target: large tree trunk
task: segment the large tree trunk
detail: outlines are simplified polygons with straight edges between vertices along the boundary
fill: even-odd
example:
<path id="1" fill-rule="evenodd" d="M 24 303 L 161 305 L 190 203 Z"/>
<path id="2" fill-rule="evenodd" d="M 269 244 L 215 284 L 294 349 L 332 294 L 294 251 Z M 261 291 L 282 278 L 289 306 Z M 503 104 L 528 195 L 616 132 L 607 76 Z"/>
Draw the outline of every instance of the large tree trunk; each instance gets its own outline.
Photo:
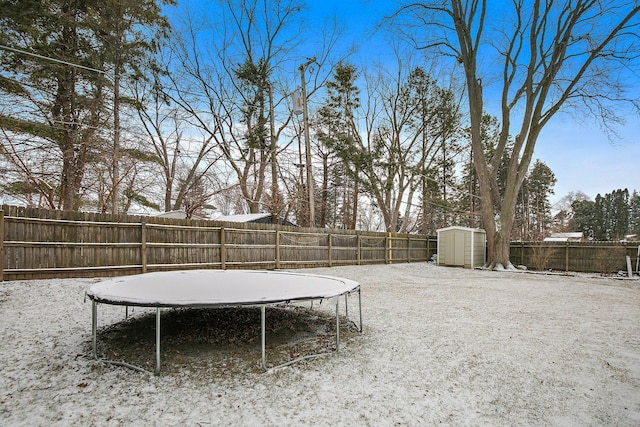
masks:
<path id="1" fill-rule="evenodd" d="M 488 246 L 489 252 L 492 252 L 492 256 L 488 258 L 489 262 L 488 267 L 493 269 L 510 268 L 512 265 L 510 261 L 510 232 L 506 233 L 502 230 L 494 234 L 491 244 L 488 238 Z"/>
<path id="2" fill-rule="evenodd" d="M 60 122 L 64 130 L 60 134 L 59 138 L 57 142 L 62 154 L 62 163 L 61 192 L 60 197 L 63 210 L 76 210 L 76 202 L 78 190 L 76 186 L 78 172 L 76 162 L 76 153 L 77 125 L 73 124 L 75 121 L 74 113 L 76 108 L 75 83 L 75 70 L 68 69 L 61 72 L 58 78 L 58 85 L 56 97 L 52 111 L 52 115 L 56 121 Z"/>

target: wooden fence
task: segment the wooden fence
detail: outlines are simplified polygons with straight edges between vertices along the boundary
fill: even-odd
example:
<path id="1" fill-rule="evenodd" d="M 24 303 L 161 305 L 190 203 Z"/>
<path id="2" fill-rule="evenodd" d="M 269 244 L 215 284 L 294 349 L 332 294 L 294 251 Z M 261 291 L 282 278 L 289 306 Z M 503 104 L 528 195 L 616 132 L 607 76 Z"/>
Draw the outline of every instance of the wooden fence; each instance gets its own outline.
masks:
<path id="1" fill-rule="evenodd" d="M 512 242 L 510 249 L 510 256 L 512 263 L 524 265 L 533 270 L 548 270 L 599 273 L 608 274 L 627 270 L 626 259 L 627 255 L 631 258 L 633 271 L 637 270 L 640 242 Z"/>
<path id="2" fill-rule="evenodd" d="M 226 223 L 211 221 L 41 210 L 4 205 L 0 214 L 0 280 L 37 279 L 69 277 L 102 277 L 165 270 L 202 268 L 225 269 L 238 268 L 277 269 L 384 263 L 421 262 L 428 260 L 437 252 L 437 238 L 418 235 L 301 228 L 263 224 Z M 625 256 L 631 256 L 634 271 L 637 264 L 639 243 L 585 242 L 558 243 L 554 242 L 514 242 L 511 246 L 512 263 L 525 265 L 530 269 L 550 269 L 561 271 L 609 273 L 626 270 Z"/>
<path id="3" fill-rule="evenodd" d="M 273 269 L 383 263 L 416 262 L 428 260 L 436 250 L 436 239 L 418 235 L 301 228 L 266 224 L 223 223 L 214 221 L 169 219 L 165 218 L 54 211 L 8 206 L 3 206 L 0 212 L 0 252 L 2 256 L 0 267 L 0 280 L 36 279 L 70 277 L 99 277 L 167 270 L 206 268 L 221 269 L 240 268 Z"/>

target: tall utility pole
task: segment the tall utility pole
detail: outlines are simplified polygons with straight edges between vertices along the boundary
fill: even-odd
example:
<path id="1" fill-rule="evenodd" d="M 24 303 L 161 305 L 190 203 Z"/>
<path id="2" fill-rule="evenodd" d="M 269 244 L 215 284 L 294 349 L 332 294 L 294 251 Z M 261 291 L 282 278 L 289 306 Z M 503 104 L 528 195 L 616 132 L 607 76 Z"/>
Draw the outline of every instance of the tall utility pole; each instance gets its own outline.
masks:
<path id="1" fill-rule="evenodd" d="M 272 214 L 274 224 L 278 224 L 279 206 L 280 198 L 277 196 L 279 195 L 277 178 L 277 142 L 275 134 L 275 119 L 274 114 L 273 91 L 273 84 L 268 81 L 269 105 L 269 113 L 270 121 L 269 125 L 271 160 L 271 205 L 270 209 Z"/>
<path id="2" fill-rule="evenodd" d="M 299 67 L 301 78 L 302 99 L 303 105 L 303 120 L 305 143 L 306 165 L 307 187 L 309 211 L 309 226 L 314 228 L 315 222 L 314 191 L 311 163 L 311 156 L 310 141 L 308 119 L 307 100 L 305 76 L 305 70 L 311 63 L 316 62 L 316 58 L 313 57 Z"/>

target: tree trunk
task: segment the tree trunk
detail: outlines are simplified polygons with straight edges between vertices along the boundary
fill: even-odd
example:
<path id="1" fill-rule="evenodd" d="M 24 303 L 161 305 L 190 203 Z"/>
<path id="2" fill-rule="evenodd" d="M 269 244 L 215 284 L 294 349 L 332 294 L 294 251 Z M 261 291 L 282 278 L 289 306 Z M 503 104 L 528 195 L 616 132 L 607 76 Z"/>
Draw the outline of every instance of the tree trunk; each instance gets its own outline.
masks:
<path id="1" fill-rule="evenodd" d="M 61 194 L 62 208 L 64 210 L 74 210 L 76 189 L 75 191 L 75 178 L 74 157 L 73 144 L 68 144 L 71 146 L 63 149 L 62 184 Z"/>
<path id="2" fill-rule="evenodd" d="M 493 254 L 488 257 L 488 267 L 499 269 L 503 267 L 506 268 L 511 268 L 512 264 L 510 262 L 510 232 L 505 233 L 502 229 L 501 231 L 495 233 L 490 242 L 488 236 L 488 251 Z"/>
<path id="3" fill-rule="evenodd" d="M 65 210 L 75 210 L 77 192 L 76 183 L 76 176 L 77 172 L 75 157 L 76 130 L 73 125 L 74 119 L 73 113 L 75 108 L 75 100 L 74 85 L 75 77 L 74 70 L 65 70 L 59 79 L 57 98 L 54 105 L 54 117 L 61 122 L 64 130 L 58 143 L 62 154 L 63 163 L 62 167 L 61 188 L 61 194 L 62 208 Z"/>

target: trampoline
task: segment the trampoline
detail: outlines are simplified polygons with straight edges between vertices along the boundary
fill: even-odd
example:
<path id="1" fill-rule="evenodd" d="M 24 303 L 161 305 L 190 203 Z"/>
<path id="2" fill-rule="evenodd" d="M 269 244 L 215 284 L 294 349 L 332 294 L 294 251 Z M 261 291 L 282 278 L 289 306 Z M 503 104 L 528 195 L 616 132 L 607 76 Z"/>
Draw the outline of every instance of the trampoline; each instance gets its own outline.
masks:
<path id="1" fill-rule="evenodd" d="M 161 310 L 168 308 L 198 308 L 259 307 L 261 312 L 261 366 L 264 371 L 289 365 L 301 360 L 319 356 L 320 354 L 302 356 L 277 366 L 267 367 L 266 360 L 266 306 L 302 301 L 329 300 L 335 304 L 336 326 L 336 351 L 340 350 L 339 317 L 340 298 L 344 296 L 346 317 L 348 318 L 348 296 L 355 292 L 358 296 L 359 321 L 358 330 L 362 333 L 362 310 L 360 286 L 357 282 L 337 277 L 264 270 L 182 270 L 178 271 L 156 272 L 115 278 L 94 284 L 85 293 L 92 301 L 92 332 L 93 356 L 95 360 L 145 371 L 144 369 L 124 362 L 98 358 L 97 346 L 98 304 L 126 306 L 150 307 L 156 309 L 155 345 L 156 349 L 156 364 L 155 373 L 159 374 L 161 367 Z"/>

